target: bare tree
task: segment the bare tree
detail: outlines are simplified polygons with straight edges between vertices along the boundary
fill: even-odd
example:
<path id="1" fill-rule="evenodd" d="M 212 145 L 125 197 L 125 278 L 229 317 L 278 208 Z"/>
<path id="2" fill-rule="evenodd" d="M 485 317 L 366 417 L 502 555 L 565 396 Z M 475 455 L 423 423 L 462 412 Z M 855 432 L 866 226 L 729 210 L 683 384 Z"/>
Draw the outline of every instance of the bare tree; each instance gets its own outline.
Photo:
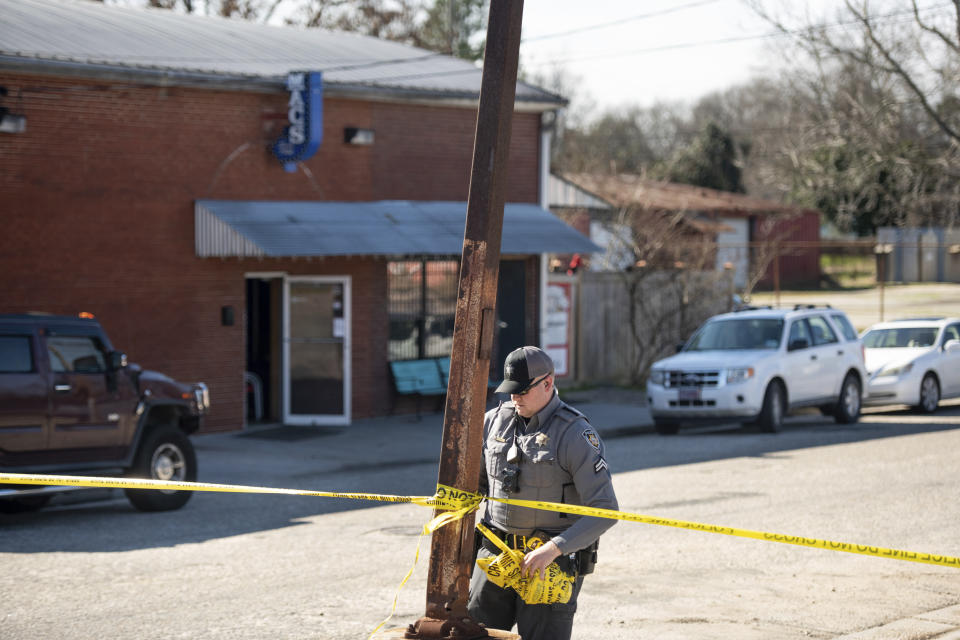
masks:
<path id="1" fill-rule="evenodd" d="M 235 17 L 247 20 L 258 21 L 267 21 L 283 0 L 146 0 L 145 4 L 149 7 L 181 11 L 185 13 L 194 13 L 215 14 L 224 17 Z"/>
<path id="2" fill-rule="evenodd" d="M 715 270 L 716 244 L 711 236 L 693 234 L 685 222 L 688 211 L 669 212 L 651 211 L 634 208 L 621 208 L 611 228 L 623 244 L 632 251 L 635 259 L 631 268 L 619 272 L 628 307 L 629 331 L 632 341 L 631 384 L 640 384 L 645 381 L 651 366 L 655 361 L 673 352 L 677 344 L 684 341 L 706 318 L 721 310 L 729 310 L 732 300 L 732 281 L 730 273 Z"/>
<path id="3" fill-rule="evenodd" d="M 287 19 L 287 23 L 308 27 L 357 32 L 373 36 L 421 46 L 419 18 L 422 4 L 419 0 L 301 0 L 296 2 L 297 8 Z"/>
<path id="4" fill-rule="evenodd" d="M 769 0 L 749 0 L 755 10 L 784 34 L 802 55 L 788 56 L 803 63 L 791 68 L 788 89 L 798 117 L 783 138 L 781 154 L 773 169 L 783 192 L 828 214 L 842 228 L 868 234 L 881 224 L 955 226 L 960 212 L 957 183 L 960 176 L 960 0 L 953 0 L 947 13 L 943 4 L 923 7 L 915 0 L 907 6 L 871 0 L 847 0 L 834 19 L 800 19 L 771 11 Z"/>
<path id="5" fill-rule="evenodd" d="M 438 52 L 474 60 L 482 56 L 489 0 L 98 0 L 114 4 L 134 4 L 189 13 L 199 13 L 266 23 L 272 20 L 282 8 L 285 24 L 353 32 L 405 43 Z"/>

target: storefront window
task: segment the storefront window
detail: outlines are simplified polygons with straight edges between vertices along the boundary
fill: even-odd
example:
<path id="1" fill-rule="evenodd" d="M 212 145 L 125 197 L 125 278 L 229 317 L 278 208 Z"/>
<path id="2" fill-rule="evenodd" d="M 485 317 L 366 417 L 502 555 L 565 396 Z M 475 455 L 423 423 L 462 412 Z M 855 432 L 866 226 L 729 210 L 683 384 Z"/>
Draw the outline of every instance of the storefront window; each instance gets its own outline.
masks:
<path id="1" fill-rule="evenodd" d="M 389 342 L 389 360 L 401 360 L 449 356 L 452 343 L 459 271 L 459 263 L 454 260 L 413 260 L 388 263 L 388 312 L 390 325 Z"/>

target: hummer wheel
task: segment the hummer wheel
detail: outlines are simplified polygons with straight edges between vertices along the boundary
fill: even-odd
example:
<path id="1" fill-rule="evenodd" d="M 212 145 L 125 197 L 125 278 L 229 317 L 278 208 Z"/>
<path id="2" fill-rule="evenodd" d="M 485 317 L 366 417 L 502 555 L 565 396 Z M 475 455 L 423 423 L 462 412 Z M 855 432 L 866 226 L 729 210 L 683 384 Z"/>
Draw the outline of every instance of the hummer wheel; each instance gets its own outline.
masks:
<path id="1" fill-rule="evenodd" d="M 182 481 L 191 482 L 196 480 L 197 474 L 196 455 L 192 444 L 187 436 L 174 425 L 162 425 L 152 430 L 144 439 L 136 455 L 133 467 L 128 471 L 127 478 L 145 478 L 178 482 Z M 161 511 L 179 509 L 190 499 L 192 492 L 181 490 L 129 489 L 124 491 L 133 506 L 142 511 Z"/>

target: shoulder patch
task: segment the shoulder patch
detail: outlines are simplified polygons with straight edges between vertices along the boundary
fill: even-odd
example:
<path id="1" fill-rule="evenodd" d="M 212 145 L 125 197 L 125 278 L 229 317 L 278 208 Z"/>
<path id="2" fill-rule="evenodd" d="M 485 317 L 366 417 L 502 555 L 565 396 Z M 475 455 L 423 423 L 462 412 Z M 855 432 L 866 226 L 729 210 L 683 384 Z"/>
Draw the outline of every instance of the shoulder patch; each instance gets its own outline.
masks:
<path id="1" fill-rule="evenodd" d="M 598 436 L 592 428 L 588 428 L 581 432 L 581 436 L 595 449 L 599 452 L 600 450 L 600 441 Z"/>

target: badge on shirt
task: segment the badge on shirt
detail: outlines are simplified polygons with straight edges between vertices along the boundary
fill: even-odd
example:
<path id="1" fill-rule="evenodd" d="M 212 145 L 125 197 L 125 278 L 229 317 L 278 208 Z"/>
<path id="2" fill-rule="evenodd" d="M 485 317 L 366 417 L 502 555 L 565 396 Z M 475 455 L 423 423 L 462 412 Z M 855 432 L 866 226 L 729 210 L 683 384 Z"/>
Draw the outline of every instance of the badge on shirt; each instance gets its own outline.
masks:
<path id="1" fill-rule="evenodd" d="M 541 447 L 546 446 L 549 441 L 549 437 L 543 433 L 539 433 L 535 438 L 536 444 Z"/>
<path id="2" fill-rule="evenodd" d="M 599 438 L 595 432 L 590 428 L 588 428 L 583 431 L 581 435 L 589 444 L 599 452 L 600 450 L 600 442 Z"/>

